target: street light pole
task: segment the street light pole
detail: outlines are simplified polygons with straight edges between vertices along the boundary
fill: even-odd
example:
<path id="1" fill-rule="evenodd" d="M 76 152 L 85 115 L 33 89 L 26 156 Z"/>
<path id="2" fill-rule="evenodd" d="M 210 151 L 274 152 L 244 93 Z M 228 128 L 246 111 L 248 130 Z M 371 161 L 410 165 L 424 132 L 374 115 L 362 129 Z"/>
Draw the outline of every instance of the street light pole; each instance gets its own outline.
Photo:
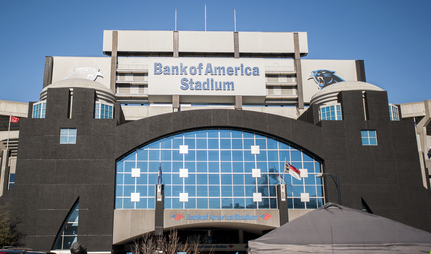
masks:
<path id="1" fill-rule="evenodd" d="M 335 176 L 329 173 L 321 173 L 316 175 L 316 177 L 322 178 L 327 175 L 329 175 L 333 180 L 335 184 L 337 189 L 338 199 L 338 204 L 341 205 L 341 198 L 340 189 L 339 180 L 338 171 L 336 171 L 336 175 Z"/>

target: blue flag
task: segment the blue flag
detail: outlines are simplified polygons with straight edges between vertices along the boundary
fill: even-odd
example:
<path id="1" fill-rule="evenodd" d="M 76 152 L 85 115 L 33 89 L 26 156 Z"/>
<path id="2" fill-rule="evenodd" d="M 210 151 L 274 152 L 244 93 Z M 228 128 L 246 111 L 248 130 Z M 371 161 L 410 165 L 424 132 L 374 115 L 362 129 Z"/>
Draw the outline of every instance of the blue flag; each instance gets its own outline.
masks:
<path id="1" fill-rule="evenodd" d="M 160 185 L 162 182 L 162 172 L 161 163 L 159 163 L 158 178 L 158 184 Z"/>

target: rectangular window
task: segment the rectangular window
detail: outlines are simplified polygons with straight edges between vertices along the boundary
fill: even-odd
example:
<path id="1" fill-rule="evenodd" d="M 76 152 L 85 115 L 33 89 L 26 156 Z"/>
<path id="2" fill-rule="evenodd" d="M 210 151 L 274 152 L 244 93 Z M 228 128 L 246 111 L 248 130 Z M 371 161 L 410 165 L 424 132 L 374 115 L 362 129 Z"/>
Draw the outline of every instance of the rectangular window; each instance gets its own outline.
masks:
<path id="1" fill-rule="evenodd" d="M 32 118 L 45 118 L 46 106 L 46 102 L 44 101 L 43 101 L 33 104 L 33 109 Z"/>
<path id="2" fill-rule="evenodd" d="M 9 175 L 9 180 L 8 189 L 9 189 L 14 185 L 15 181 L 15 175 L 16 174 L 12 173 L 10 174 Z"/>
<path id="3" fill-rule="evenodd" d="M 373 146 L 377 145 L 377 141 L 376 130 L 361 130 L 361 135 L 362 145 L 369 145 Z"/>
<path id="4" fill-rule="evenodd" d="M 391 121 L 398 121 L 400 120 L 399 115 L 399 111 L 397 106 L 392 104 L 389 104 L 389 108 L 390 118 Z"/>
<path id="5" fill-rule="evenodd" d="M 66 128 L 62 128 L 60 131 L 60 144 L 76 144 L 77 130 L 78 129 Z"/>
<path id="6" fill-rule="evenodd" d="M 95 104 L 94 118 L 97 119 L 113 119 L 113 106 L 112 104 L 97 102 Z"/>
<path id="7" fill-rule="evenodd" d="M 319 110 L 320 111 L 319 114 L 320 120 L 342 120 L 341 107 L 341 105 L 339 104 L 334 104 L 336 105 L 325 106 L 321 106 Z"/>

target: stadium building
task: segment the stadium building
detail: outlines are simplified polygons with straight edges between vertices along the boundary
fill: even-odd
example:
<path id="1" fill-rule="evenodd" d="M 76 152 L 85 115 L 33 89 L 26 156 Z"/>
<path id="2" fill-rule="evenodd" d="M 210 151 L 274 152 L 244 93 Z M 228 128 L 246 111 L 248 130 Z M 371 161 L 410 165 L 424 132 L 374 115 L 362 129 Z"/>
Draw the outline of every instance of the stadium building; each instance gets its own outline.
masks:
<path id="1" fill-rule="evenodd" d="M 146 233 L 165 234 L 177 229 L 181 239 L 199 240 L 202 247 L 222 252 L 246 252 L 247 242 L 328 202 L 341 202 L 345 206 L 363 210 L 431 232 L 430 215 L 429 170 L 431 162 L 426 154 L 430 145 L 430 101 L 399 105 L 390 104 L 385 90 L 366 82 L 363 60 L 322 60 L 302 59 L 308 52 L 307 34 L 283 32 L 114 31 L 104 31 L 103 50 L 106 57 L 46 57 L 43 85 L 39 101 L 30 103 L 0 102 L 1 126 L 1 201 L 8 204 L 18 222 L 17 229 L 23 233 L 22 244 L 33 249 L 67 252 L 73 242 L 78 241 L 88 247 L 88 252 L 109 253 L 124 253 L 130 251 L 134 240 Z M 10 123 L 10 115 L 21 118 L 18 123 Z"/>

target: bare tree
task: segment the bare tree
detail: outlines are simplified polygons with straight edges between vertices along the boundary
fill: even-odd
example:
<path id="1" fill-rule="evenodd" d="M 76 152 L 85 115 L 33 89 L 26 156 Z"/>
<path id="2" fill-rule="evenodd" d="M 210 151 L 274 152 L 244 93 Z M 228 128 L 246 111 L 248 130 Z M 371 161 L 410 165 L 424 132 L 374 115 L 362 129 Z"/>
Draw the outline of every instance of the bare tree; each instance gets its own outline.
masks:
<path id="1" fill-rule="evenodd" d="M 178 233 L 175 229 L 174 231 L 171 231 L 167 237 L 163 236 L 154 236 L 154 234 L 144 234 L 140 240 L 134 241 L 132 250 L 133 254 L 154 254 L 158 253 L 163 254 L 176 254 L 179 252 L 183 252 L 189 254 L 199 254 L 203 252 L 199 246 L 199 240 L 191 244 L 188 243 L 187 239 L 185 243 L 180 243 Z M 214 253 L 213 249 L 208 253 Z"/>

